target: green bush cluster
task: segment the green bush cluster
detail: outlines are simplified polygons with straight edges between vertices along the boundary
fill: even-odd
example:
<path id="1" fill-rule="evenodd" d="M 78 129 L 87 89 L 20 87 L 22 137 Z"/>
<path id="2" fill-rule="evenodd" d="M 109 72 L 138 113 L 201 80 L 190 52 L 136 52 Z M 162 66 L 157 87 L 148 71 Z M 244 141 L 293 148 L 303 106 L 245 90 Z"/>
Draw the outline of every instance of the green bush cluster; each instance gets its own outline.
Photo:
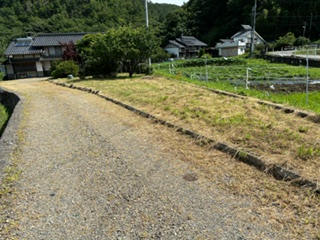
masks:
<path id="1" fill-rule="evenodd" d="M 7 120 L 8 120 L 9 116 L 9 114 L 7 110 L 4 105 L 3 106 L 0 102 L 0 137 L 3 131 Z"/>
<path id="2" fill-rule="evenodd" d="M 51 70 L 51 76 L 54 78 L 64 78 L 68 76 L 69 75 L 78 76 L 79 72 L 79 66 L 73 61 L 61 61 L 53 64 Z"/>

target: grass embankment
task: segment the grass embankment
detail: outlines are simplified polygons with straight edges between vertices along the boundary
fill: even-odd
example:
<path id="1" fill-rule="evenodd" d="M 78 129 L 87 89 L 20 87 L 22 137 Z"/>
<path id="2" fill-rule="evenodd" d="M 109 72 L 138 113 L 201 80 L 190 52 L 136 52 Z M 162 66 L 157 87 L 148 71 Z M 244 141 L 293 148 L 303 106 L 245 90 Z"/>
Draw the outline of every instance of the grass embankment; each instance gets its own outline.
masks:
<path id="1" fill-rule="evenodd" d="M 239 99 L 217 94 L 191 84 L 162 77 L 137 77 L 131 79 L 124 77 L 106 80 L 56 80 L 101 91 L 106 95 L 113 98 L 155 115 L 160 118 L 200 133 L 215 140 L 224 142 L 242 149 L 260 154 L 268 163 L 275 163 L 290 168 L 304 176 L 315 181 L 319 181 L 320 171 L 319 152 L 320 146 L 319 136 L 320 132 L 318 125 L 307 120 L 289 115 L 275 109 L 260 105 L 251 99 Z M 227 186 L 230 190 L 247 196 L 259 202 L 260 208 L 253 210 L 266 214 L 279 225 L 279 229 L 283 228 L 290 229 L 292 233 L 291 239 L 302 239 L 298 236 L 320 236 L 320 225 L 319 221 L 320 207 L 319 197 L 308 193 L 286 184 L 264 176 L 251 168 L 235 162 L 230 157 L 230 161 L 222 161 L 218 155 L 211 156 L 205 148 L 201 151 L 190 143 L 188 149 L 177 148 L 185 155 L 186 161 L 201 169 L 219 185 Z M 172 140 L 168 139 L 169 145 Z"/>
<path id="2" fill-rule="evenodd" d="M 297 171 L 302 175 L 316 181 L 320 181 L 320 143 L 319 139 L 320 131 L 318 125 L 307 120 L 285 114 L 272 108 L 261 105 L 250 99 L 240 99 L 219 95 L 193 85 L 160 77 L 151 77 L 142 78 L 138 77 L 131 79 L 124 78 L 110 81 L 96 80 L 85 80 L 67 81 L 85 87 L 90 87 L 99 90 L 116 99 L 155 115 L 160 118 L 167 120 L 221 142 L 225 142 L 245 151 L 256 153 L 265 158 L 268 162 L 286 166 Z"/>
<path id="3" fill-rule="evenodd" d="M 8 113 L 6 108 L 0 103 L 0 136 L 1 136 L 4 130 L 5 125 L 9 117 L 9 113 Z"/>

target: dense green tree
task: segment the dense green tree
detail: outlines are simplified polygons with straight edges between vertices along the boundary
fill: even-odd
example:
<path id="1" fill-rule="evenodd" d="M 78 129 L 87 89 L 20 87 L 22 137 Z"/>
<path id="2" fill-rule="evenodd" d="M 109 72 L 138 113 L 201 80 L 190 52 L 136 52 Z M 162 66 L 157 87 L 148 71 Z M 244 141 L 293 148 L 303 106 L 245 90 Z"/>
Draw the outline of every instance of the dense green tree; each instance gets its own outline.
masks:
<path id="1" fill-rule="evenodd" d="M 113 55 L 112 48 L 104 34 L 99 33 L 97 34 L 89 34 L 85 36 L 81 41 L 77 42 L 77 48 L 81 57 L 82 61 L 81 67 L 82 69 L 83 75 L 109 75 L 114 73 L 117 71 L 118 65 L 117 59 Z"/>
<path id="2" fill-rule="evenodd" d="M 278 38 L 273 46 L 273 48 L 277 50 L 281 50 L 282 48 L 289 47 L 293 47 L 296 41 L 296 38 L 294 34 L 295 33 L 289 32 L 287 34 Z"/>
<path id="3" fill-rule="evenodd" d="M 194 35 L 210 45 L 214 45 L 222 38 L 229 38 L 239 30 L 242 24 L 252 25 L 253 17 L 253 8 L 255 0 L 189 0 L 181 9 L 167 16 L 165 31 L 166 39 L 175 37 L 179 34 L 177 28 L 183 29 L 179 32 L 186 32 Z M 290 31 L 297 36 L 302 36 L 307 38 L 316 40 L 319 38 L 320 26 L 320 0 L 257 0 L 256 31 L 268 41 L 275 41 L 279 36 L 283 36 Z"/>
<path id="4" fill-rule="evenodd" d="M 150 56 L 150 58 L 157 53 L 160 43 L 156 37 L 155 33 L 149 29 L 141 27 L 134 29 L 127 27 L 120 28 L 111 30 L 106 33 L 107 38 L 110 42 L 114 56 L 125 68 L 129 72 L 129 76 L 132 77 L 133 73 L 136 71 L 138 64 L 144 63 Z"/>
<path id="5" fill-rule="evenodd" d="M 84 65 L 86 74 L 92 74 L 96 75 L 101 74 L 114 74 L 118 68 L 122 66 L 129 74 L 130 78 L 137 69 L 138 65 L 146 62 L 148 58 L 156 54 L 159 50 L 159 42 L 154 32 L 144 27 L 134 28 L 128 27 L 112 28 L 104 34 L 93 34 L 87 35 L 77 44 L 80 54 L 84 61 Z"/>

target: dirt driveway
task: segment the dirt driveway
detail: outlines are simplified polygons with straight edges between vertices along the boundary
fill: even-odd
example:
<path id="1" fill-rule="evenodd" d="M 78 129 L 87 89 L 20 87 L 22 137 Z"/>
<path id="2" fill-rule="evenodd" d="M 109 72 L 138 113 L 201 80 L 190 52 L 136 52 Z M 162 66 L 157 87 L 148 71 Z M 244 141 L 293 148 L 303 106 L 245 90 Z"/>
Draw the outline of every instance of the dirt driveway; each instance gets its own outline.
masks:
<path id="1" fill-rule="evenodd" d="M 266 215 L 257 213 L 254 209 L 259 207 L 253 199 L 236 195 L 219 186 L 218 182 L 206 178 L 202 171 L 185 160 L 194 156 L 183 154 L 183 149 L 187 149 L 189 143 L 185 137 L 153 123 L 96 96 L 70 89 L 59 87 L 42 80 L 30 79 L 0 83 L 0 86 L 17 93 L 23 97 L 21 117 L 17 126 L 18 144 L 12 156 L 21 171 L 19 178 L 14 184 L 14 192 L 2 200 L 1 219 L 1 229 L 0 238 L 5 239 L 13 238 L 18 239 L 289 239 L 289 229 L 282 229 Z M 212 151 L 212 155 L 227 162 L 231 157 Z M 5 200 L 8 205 L 2 205 Z"/>

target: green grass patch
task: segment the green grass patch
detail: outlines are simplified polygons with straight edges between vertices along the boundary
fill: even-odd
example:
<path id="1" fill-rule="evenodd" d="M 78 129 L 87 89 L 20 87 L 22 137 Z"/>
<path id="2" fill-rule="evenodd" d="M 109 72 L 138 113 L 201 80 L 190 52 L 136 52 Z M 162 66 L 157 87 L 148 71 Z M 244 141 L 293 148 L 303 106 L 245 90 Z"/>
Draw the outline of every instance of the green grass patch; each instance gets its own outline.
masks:
<path id="1" fill-rule="evenodd" d="M 6 124 L 6 123 L 9 118 L 9 114 L 5 106 L 1 104 L 0 105 L 0 137 L 3 132 Z"/>
<path id="2" fill-rule="evenodd" d="M 289 66 L 285 64 L 280 64 L 270 63 L 261 59 L 247 59 L 246 64 L 225 66 L 209 65 L 206 70 L 206 66 L 188 67 L 179 67 L 182 63 L 178 63 L 176 67 L 172 68 L 173 64 L 175 67 L 175 62 L 155 66 L 155 73 L 167 77 L 191 83 L 200 86 L 204 86 L 209 88 L 222 90 L 241 95 L 248 96 L 277 103 L 288 105 L 320 114 L 320 93 L 317 91 L 309 92 L 307 97 L 306 92 L 285 93 L 269 91 L 259 91 L 250 86 L 247 90 L 245 85 L 247 70 L 249 67 L 249 81 L 258 81 L 271 85 L 270 80 L 295 81 L 302 81 L 306 79 L 306 68 L 303 66 Z M 309 68 L 309 79 L 320 79 L 320 68 Z M 208 71 L 208 81 L 206 77 L 206 71 Z"/>

